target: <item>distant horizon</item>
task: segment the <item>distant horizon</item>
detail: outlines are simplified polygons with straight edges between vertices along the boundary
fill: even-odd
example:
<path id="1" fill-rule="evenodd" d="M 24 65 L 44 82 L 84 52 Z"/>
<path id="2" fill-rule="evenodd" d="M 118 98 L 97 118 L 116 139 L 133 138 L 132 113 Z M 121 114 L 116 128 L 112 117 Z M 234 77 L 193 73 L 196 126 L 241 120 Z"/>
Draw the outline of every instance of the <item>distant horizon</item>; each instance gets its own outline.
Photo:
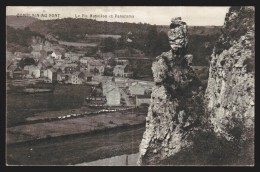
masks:
<path id="1" fill-rule="evenodd" d="M 146 24 L 160 26 L 168 26 L 171 24 L 167 25 L 161 25 L 146 23 L 138 22 L 140 23 L 128 22 L 124 22 L 112 21 L 108 21 L 106 22 L 113 23 L 123 23 L 138 24 Z M 68 17 L 53 19 L 43 20 L 35 17 L 29 16 L 21 16 L 24 17 L 28 17 L 36 19 L 42 21 L 60 20 L 65 19 L 74 19 L 76 18 Z M 222 25 L 188 25 L 188 27 L 222 27 Z M 85 19 L 88 20 L 92 20 L 100 22 L 104 22 L 103 20 L 89 19 Z M 6 17 L 12 16 L 14 17 L 18 17 L 15 15 L 8 15 Z M 81 18 L 80 18 L 78 19 L 83 19 Z"/>
<path id="2" fill-rule="evenodd" d="M 67 18 L 73 18 L 90 19 L 98 21 L 116 22 L 123 23 L 138 23 L 154 25 L 168 26 L 170 23 L 172 18 L 179 17 L 189 25 L 187 26 L 223 26 L 225 17 L 227 12 L 228 12 L 229 6 L 221 7 L 204 7 L 206 6 L 198 7 L 193 6 L 173 7 L 166 6 L 168 7 L 159 6 L 161 7 L 150 6 L 144 7 L 146 6 L 105 6 L 107 7 L 102 6 L 94 7 L 96 6 L 74 7 L 76 6 L 70 7 L 58 6 L 53 7 L 39 6 L 6 6 L 6 16 L 26 16 L 33 17 L 40 20 L 51 20 Z"/>

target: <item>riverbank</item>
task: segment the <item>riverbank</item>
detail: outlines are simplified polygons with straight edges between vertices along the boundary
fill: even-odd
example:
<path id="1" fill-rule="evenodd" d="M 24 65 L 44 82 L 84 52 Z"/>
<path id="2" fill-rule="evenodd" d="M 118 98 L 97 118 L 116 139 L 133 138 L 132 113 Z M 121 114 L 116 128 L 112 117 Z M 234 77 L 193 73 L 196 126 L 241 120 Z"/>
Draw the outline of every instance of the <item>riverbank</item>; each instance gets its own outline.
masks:
<path id="1" fill-rule="evenodd" d="M 116 107 L 117 110 L 113 109 L 93 108 L 84 105 L 85 97 L 89 95 L 91 87 L 86 85 L 78 85 L 74 86 L 68 85 L 59 85 L 59 83 L 53 93 L 35 94 L 22 94 L 9 92 L 7 96 L 7 115 L 6 152 L 7 164 L 12 165 L 72 165 L 127 154 L 133 154 L 138 152 L 140 142 L 144 131 L 145 119 L 147 112 L 147 108 L 139 107 L 141 108 L 121 109 L 131 107 Z"/>
<path id="2" fill-rule="evenodd" d="M 12 165 L 72 165 L 90 162 L 106 158 L 128 154 L 136 154 L 139 150 L 139 146 L 145 129 L 144 124 L 123 128 L 116 128 L 112 130 L 105 130 L 101 132 L 86 136 L 84 135 L 72 135 L 69 137 L 57 137 L 53 139 L 49 138 L 38 142 L 30 142 L 17 144 L 7 145 L 7 164 Z"/>
<path id="3" fill-rule="evenodd" d="M 139 153 L 134 153 L 136 154 L 126 154 L 118 156 L 111 157 L 109 158 L 101 159 L 96 161 L 88 162 L 84 163 L 76 164 L 76 166 L 137 166 L 137 161 Z"/>
<path id="4" fill-rule="evenodd" d="M 144 123 L 145 121 L 146 114 L 141 112 L 139 113 L 132 110 L 122 111 L 100 114 L 92 116 L 85 116 L 81 118 L 75 118 L 64 120 L 31 124 L 12 127 L 7 128 L 7 135 L 6 140 L 7 144 L 10 144 L 35 140 L 50 138 L 74 134 L 87 133 L 100 130 L 104 130 L 118 127 L 136 125 Z"/>

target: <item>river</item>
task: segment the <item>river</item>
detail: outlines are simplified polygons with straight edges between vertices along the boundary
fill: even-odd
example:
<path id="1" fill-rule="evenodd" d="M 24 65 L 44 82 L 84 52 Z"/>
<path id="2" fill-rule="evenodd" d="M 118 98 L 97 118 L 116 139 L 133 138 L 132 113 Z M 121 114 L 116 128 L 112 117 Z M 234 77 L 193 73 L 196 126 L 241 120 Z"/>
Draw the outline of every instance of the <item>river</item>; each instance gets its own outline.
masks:
<path id="1" fill-rule="evenodd" d="M 7 160 L 9 165 L 60 165 L 87 164 L 85 165 L 96 163 L 106 165 L 124 165 L 126 162 L 126 155 L 128 155 L 128 165 L 136 165 L 136 152 L 138 152 L 139 147 L 145 127 L 136 127 L 123 130 L 113 131 L 109 130 L 89 136 L 81 136 L 73 135 L 69 137 L 48 139 L 40 142 L 35 142 L 21 144 L 7 145 Z M 8 127 L 18 125 L 28 117 L 34 116 L 38 112 L 77 108 L 81 107 L 84 101 L 85 97 L 90 93 L 90 86 L 61 85 L 57 85 L 53 93 L 28 94 L 8 93 L 7 96 L 7 123 Z"/>
<path id="2" fill-rule="evenodd" d="M 8 164 L 21 165 L 91 165 L 99 164 L 104 165 L 125 165 L 126 161 L 126 155 L 128 155 L 128 165 L 135 165 L 137 158 L 136 152 L 138 152 L 139 148 L 145 128 L 144 126 L 137 126 L 133 128 L 113 130 L 107 130 L 101 133 L 97 133 L 92 135 L 87 136 L 73 135 L 69 137 L 61 137 L 53 139 L 45 140 L 38 142 L 25 143 L 19 144 L 7 145 L 7 158 Z"/>
<path id="3" fill-rule="evenodd" d="M 126 154 L 118 156 L 114 156 L 109 158 L 101 159 L 96 161 L 88 162 L 84 163 L 76 164 L 76 166 L 135 166 L 137 165 L 137 161 L 139 153 L 134 153 L 136 154 Z"/>

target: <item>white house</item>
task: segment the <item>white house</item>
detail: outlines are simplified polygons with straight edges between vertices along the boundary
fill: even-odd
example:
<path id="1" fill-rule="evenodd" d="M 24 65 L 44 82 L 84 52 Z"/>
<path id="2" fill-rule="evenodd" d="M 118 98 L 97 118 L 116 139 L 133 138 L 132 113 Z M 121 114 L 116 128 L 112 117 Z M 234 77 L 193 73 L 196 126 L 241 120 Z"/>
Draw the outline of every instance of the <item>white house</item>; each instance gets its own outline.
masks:
<path id="1" fill-rule="evenodd" d="M 41 74 L 40 69 L 38 66 L 30 65 L 28 66 L 26 66 L 24 67 L 24 71 L 28 71 L 25 77 L 28 78 L 40 78 Z"/>
<path id="2" fill-rule="evenodd" d="M 110 106 L 116 106 L 120 105 L 120 92 L 118 87 L 114 87 L 114 88 L 109 89 L 106 94 L 107 105 Z"/>
<path id="3" fill-rule="evenodd" d="M 51 55 L 51 57 L 52 57 L 57 60 L 60 60 L 62 56 L 61 52 L 57 50 L 54 50 Z"/>
<path id="4" fill-rule="evenodd" d="M 43 68 L 41 70 L 41 77 L 43 78 L 47 78 L 48 76 L 48 70 Z"/>
<path id="5" fill-rule="evenodd" d="M 127 39 L 126 41 L 130 43 L 132 42 L 132 40 L 128 38 Z"/>
<path id="6" fill-rule="evenodd" d="M 109 88 L 114 87 L 116 87 L 116 83 L 114 81 L 108 80 L 102 83 L 102 89 L 104 97 Z"/>
<path id="7" fill-rule="evenodd" d="M 69 78 L 69 83 L 74 84 L 82 84 L 82 80 L 79 78 L 78 77 L 78 76 L 71 74 Z"/>
<path id="8" fill-rule="evenodd" d="M 56 65 L 64 65 L 65 64 L 65 60 L 59 59 L 57 60 L 55 60 Z"/>
<path id="9" fill-rule="evenodd" d="M 78 62 L 79 60 L 79 56 L 75 55 L 74 55 L 70 57 L 71 62 Z"/>
<path id="10" fill-rule="evenodd" d="M 100 66 L 98 70 L 99 70 L 99 75 L 103 75 L 102 76 L 104 75 L 105 67 L 106 66 Z"/>
<path id="11" fill-rule="evenodd" d="M 120 91 L 118 87 L 114 81 L 108 81 L 102 84 L 103 94 L 105 97 L 106 95 L 107 105 L 110 106 L 116 106 L 120 105 L 120 100 L 121 96 Z"/>
<path id="12" fill-rule="evenodd" d="M 116 61 L 117 65 L 125 65 L 129 64 L 129 60 L 123 59 L 118 59 L 117 57 Z"/>
<path id="13" fill-rule="evenodd" d="M 99 68 L 102 66 L 104 66 L 104 64 L 101 64 L 103 63 L 99 60 L 91 60 L 93 61 L 89 61 L 87 64 L 87 68 L 89 72 L 97 72 L 98 73 L 99 72 Z"/>
<path id="14" fill-rule="evenodd" d="M 148 89 L 143 85 L 137 82 L 134 83 L 131 83 L 133 84 L 129 86 L 129 92 L 132 96 L 135 95 L 144 95 L 146 90 Z"/>
<path id="15" fill-rule="evenodd" d="M 149 105 L 151 101 L 151 95 L 137 95 L 136 98 L 136 106 L 139 106 L 143 104 L 148 104 Z"/>
<path id="16" fill-rule="evenodd" d="M 33 59 L 36 61 L 34 62 L 38 62 L 42 55 L 41 55 L 40 51 L 32 51 L 31 53 L 33 57 Z"/>
<path id="17" fill-rule="evenodd" d="M 63 55 L 67 58 L 70 59 L 71 62 L 75 62 L 79 61 L 79 57 L 83 55 L 84 54 L 79 54 L 71 52 L 67 52 Z"/>
<path id="18" fill-rule="evenodd" d="M 55 69 L 51 68 L 52 69 L 47 69 L 47 76 L 48 80 L 52 83 L 56 81 L 57 81 L 57 73 Z"/>
<path id="19" fill-rule="evenodd" d="M 96 60 L 92 57 L 84 57 L 80 58 L 80 63 L 87 65 L 89 61 L 91 61 Z"/>
<path id="20" fill-rule="evenodd" d="M 113 76 L 120 77 L 132 77 L 133 75 L 133 71 L 131 70 L 129 65 L 127 64 L 125 65 L 116 65 L 113 71 Z"/>
<path id="21" fill-rule="evenodd" d="M 74 84 L 82 84 L 83 83 L 85 78 L 85 74 L 83 72 L 77 71 L 75 72 L 74 73 L 70 75 L 69 79 L 69 83 Z"/>

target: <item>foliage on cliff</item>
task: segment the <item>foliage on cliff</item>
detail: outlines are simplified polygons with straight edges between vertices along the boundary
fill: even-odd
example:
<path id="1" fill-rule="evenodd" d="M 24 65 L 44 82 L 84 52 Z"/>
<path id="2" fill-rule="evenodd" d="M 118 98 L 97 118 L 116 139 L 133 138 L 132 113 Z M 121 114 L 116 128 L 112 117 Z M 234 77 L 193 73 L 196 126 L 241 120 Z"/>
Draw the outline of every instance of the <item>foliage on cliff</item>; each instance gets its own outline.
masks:
<path id="1" fill-rule="evenodd" d="M 36 36 L 41 37 L 43 40 L 44 38 L 45 37 L 37 32 L 32 31 L 27 27 L 23 29 L 15 29 L 9 26 L 7 26 L 6 38 L 7 40 L 7 50 L 11 51 L 12 52 L 18 51 L 23 52 L 27 52 L 27 53 L 32 51 L 32 48 L 30 47 L 32 42 L 32 38 Z"/>

